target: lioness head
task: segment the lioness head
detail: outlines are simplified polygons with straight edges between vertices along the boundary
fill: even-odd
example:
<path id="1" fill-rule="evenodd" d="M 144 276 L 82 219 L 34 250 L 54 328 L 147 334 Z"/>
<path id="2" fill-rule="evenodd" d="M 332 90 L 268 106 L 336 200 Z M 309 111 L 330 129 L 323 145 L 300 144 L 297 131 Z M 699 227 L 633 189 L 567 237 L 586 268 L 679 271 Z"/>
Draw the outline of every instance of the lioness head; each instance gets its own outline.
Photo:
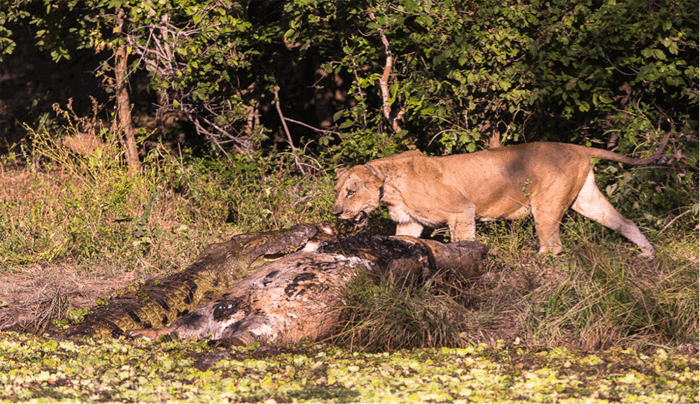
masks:
<path id="1" fill-rule="evenodd" d="M 337 217 L 343 219 L 352 219 L 353 223 L 359 226 L 365 223 L 370 212 L 379 207 L 381 196 L 381 188 L 384 183 L 374 170 L 365 166 L 356 166 L 348 170 L 343 170 L 338 172 L 337 179 L 337 183 L 334 189 L 336 197 L 335 203 L 331 213 Z"/>

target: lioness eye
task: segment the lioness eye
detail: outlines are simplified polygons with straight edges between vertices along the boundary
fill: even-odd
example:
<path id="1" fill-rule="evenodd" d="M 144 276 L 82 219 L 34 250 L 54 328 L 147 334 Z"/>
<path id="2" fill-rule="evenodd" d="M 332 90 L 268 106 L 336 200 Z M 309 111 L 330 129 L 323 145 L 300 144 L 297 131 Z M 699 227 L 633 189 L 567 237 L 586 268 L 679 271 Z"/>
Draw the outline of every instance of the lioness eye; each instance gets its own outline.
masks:
<path id="1" fill-rule="evenodd" d="M 351 197 L 354 196 L 355 192 L 356 191 L 348 190 L 347 193 L 347 197 Z"/>

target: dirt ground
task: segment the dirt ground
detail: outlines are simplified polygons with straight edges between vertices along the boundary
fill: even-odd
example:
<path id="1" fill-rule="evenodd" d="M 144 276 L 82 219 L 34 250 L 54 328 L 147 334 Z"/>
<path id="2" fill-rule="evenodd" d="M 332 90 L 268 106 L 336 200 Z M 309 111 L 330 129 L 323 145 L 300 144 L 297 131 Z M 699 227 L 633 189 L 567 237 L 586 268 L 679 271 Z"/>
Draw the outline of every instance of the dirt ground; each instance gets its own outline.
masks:
<path id="1" fill-rule="evenodd" d="M 107 298 L 130 282 L 138 279 L 135 273 L 118 273 L 114 272 L 92 273 L 81 271 L 69 266 L 51 267 L 26 268 L 16 273 L 3 275 L 0 279 L 0 330 L 12 330 L 35 331 L 42 326 L 42 319 L 51 321 L 49 317 L 54 317 L 60 312 L 64 313 L 69 309 L 77 309 L 90 307 L 95 305 L 96 298 L 100 297 Z"/>

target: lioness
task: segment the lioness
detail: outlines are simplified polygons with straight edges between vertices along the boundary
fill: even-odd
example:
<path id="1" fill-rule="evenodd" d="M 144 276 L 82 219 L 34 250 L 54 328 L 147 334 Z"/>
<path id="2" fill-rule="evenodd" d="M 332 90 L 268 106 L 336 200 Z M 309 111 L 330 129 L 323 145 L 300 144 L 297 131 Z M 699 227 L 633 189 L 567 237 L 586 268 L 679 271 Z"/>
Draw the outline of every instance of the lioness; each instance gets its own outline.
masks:
<path id="1" fill-rule="evenodd" d="M 446 223 L 453 241 L 475 239 L 475 220 L 514 219 L 530 213 L 534 216 L 541 247 L 539 252 L 557 254 L 562 251 L 559 229 L 561 219 L 568 207 L 620 233 L 641 248 L 643 257 L 652 257 L 655 249 L 634 223 L 617 212 L 596 186 L 590 158 L 606 159 L 634 165 L 648 164 L 659 157 L 668 140 L 667 133 L 654 155 L 644 159 L 633 159 L 609 151 L 570 144 L 554 143 L 531 143 L 492 149 L 473 153 L 430 158 L 417 151 L 411 151 L 380 159 L 346 170 L 339 170 L 335 188 L 336 200 L 331 213 L 342 219 L 352 219 L 354 224 L 363 225 L 369 214 L 383 202 L 388 206 L 391 219 L 397 223 L 396 235 L 420 237 L 424 226 L 433 228 Z"/>

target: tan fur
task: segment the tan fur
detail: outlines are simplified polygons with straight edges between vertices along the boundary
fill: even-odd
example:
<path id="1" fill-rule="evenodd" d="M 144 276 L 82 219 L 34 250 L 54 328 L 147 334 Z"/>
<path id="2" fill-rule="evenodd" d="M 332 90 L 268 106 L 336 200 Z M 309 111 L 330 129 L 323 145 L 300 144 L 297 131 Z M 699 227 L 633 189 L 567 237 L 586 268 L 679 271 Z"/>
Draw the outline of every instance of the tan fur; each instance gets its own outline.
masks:
<path id="1" fill-rule="evenodd" d="M 606 159 L 632 164 L 647 164 L 658 158 L 668 139 L 667 133 L 655 155 L 639 160 L 619 155 L 609 151 L 562 143 L 532 143 L 493 149 L 474 153 L 441 157 L 427 157 L 416 150 L 380 159 L 338 173 L 335 189 L 336 199 L 332 213 L 341 219 L 352 219 L 358 225 L 363 224 L 370 212 L 385 203 L 392 219 L 397 223 L 396 235 L 420 237 L 423 227 L 436 227 L 447 223 L 453 241 L 475 239 L 475 220 L 514 219 L 530 213 L 534 216 L 541 246 L 539 252 L 556 254 L 562 251 L 559 230 L 560 222 L 566 210 L 571 207 L 578 212 L 622 234 L 642 249 L 642 255 L 652 257 L 654 249 L 634 223 L 617 212 L 595 185 L 590 158 Z"/>

